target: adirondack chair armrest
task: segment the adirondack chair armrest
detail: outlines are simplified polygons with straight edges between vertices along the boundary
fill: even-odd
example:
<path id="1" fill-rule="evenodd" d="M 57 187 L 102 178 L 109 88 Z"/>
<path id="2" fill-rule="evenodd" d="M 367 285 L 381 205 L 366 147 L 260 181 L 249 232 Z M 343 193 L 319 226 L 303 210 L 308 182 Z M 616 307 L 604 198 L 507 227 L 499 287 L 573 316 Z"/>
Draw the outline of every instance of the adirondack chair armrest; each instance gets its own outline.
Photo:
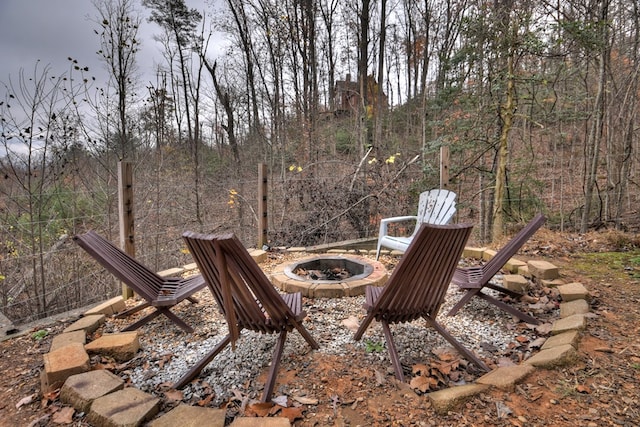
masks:
<path id="1" fill-rule="evenodd" d="M 415 221 L 417 225 L 418 217 L 416 216 L 396 216 L 398 217 L 383 218 L 380 223 L 379 236 L 384 236 L 388 235 L 388 228 L 389 224 L 394 223 L 409 221 Z"/>

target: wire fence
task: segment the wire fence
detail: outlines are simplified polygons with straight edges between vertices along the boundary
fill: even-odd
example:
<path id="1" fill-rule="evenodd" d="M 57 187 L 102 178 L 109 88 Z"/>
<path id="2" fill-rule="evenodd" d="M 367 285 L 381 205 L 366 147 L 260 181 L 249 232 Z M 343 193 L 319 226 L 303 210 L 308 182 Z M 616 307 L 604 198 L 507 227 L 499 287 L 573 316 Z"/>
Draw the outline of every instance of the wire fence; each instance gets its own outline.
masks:
<path id="1" fill-rule="evenodd" d="M 26 208 L 35 195 L 8 191 L 1 197 L 0 240 L 3 250 L 0 260 L 0 310 L 16 324 L 20 324 L 98 302 L 120 294 L 121 285 L 73 242 L 71 236 L 91 229 L 117 244 L 119 239 L 117 182 L 105 177 L 86 185 L 40 192 L 35 199 L 54 208 L 28 216 Z M 338 165 L 328 162 L 311 168 L 272 167 L 268 175 L 267 211 L 268 215 L 267 245 L 271 247 L 306 246 L 356 239 L 377 237 L 380 219 L 394 216 L 415 214 L 419 192 L 438 186 L 438 177 L 416 163 L 379 164 L 362 168 L 360 163 Z M 207 233 L 234 232 L 247 247 L 255 247 L 259 234 L 258 169 L 250 168 L 237 175 L 204 170 L 195 184 L 191 170 L 138 168 L 134 174 L 135 257 L 154 271 L 190 264 L 192 260 L 180 237 L 187 230 Z M 581 195 L 575 186 L 563 186 L 571 172 L 558 169 L 557 173 L 538 173 L 542 178 L 511 185 L 509 197 L 511 217 L 508 222 L 519 223 L 529 220 L 535 212 L 546 212 L 550 228 L 572 230 L 580 217 Z M 475 226 L 472 240 L 481 241 L 486 226 L 483 214 L 490 195 L 482 174 L 472 171 L 457 175 L 449 188 L 458 194 L 455 222 L 472 222 Z M 637 190 L 625 196 L 628 207 L 622 219 L 633 231 L 639 222 L 632 220 L 638 200 Z M 406 224 L 398 233 L 410 231 L 412 224 Z M 79 173 L 85 177 L 96 175 L 85 171 Z"/>

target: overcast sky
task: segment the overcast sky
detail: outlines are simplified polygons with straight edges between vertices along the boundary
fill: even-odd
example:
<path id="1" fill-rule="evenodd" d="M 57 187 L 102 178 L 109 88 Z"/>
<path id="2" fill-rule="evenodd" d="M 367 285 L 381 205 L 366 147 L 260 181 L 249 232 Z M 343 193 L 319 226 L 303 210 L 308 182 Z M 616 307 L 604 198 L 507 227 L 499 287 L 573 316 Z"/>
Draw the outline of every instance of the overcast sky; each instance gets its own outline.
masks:
<path id="1" fill-rule="evenodd" d="M 9 78 L 16 83 L 21 67 L 27 75 L 32 74 L 37 60 L 41 60 L 42 66 L 50 64 L 54 74 L 58 75 L 69 70 L 68 56 L 77 59 L 79 65 L 90 67 L 90 74 L 99 77 L 105 73 L 103 64 L 96 53 L 99 49 L 99 37 L 93 31 L 99 27 L 92 20 L 97 14 L 91 0 L 0 0 L 0 82 L 8 82 Z M 142 83 L 147 84 L 152 79 L 155 64 L 162 62 L 160 47 L 153 39 L 153 34 L 159 34 L 161 29 L 155 24 L 146 21 L 147 12 L 138 2 L 138 8 L 144 16 L 139 35 L 142 42 L 142 48 L 138 55 L 138 67 L 143 76 Z M 211 0 L 185 0 L 188 6 L 202 11 Z M 104 80 L 98 83 L 103 86 Z"/>

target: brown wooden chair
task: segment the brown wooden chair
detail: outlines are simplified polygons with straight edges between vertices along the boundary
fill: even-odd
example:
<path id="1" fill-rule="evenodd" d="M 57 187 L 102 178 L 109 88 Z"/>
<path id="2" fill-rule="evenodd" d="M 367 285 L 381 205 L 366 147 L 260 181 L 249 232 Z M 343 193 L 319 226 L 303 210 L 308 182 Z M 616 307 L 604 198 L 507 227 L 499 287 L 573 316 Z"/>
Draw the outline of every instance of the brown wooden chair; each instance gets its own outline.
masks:
<path id="1" fill-rule="evenodd" d="M 522 294 L 489 282 L 520 249 L 524 244 L 545 222 L 545 217 L 539 213 L 484 265 L 461 268 L 457 268 L 453 275 L 452 282 L 465 292 L 462 298 L 453 306 L 448 315 L 453 316 L 474 296 L 481 298 L 527 323 L 534 324 L 540 324 L 539 320 L 492 296 L 482 292 L 483 288 L 490 288 L 515 298 L 521 298 Z"/>
<path id="2" fill-rule="evenodd" d="M 398 380 L 403 381 L 404 377 L 389 325 L 404 322 L 409 322 L 422 318 L 469 360 L 482 369 L 488 371 L 488 367 L 476 356 L 455 339 L 447 330 L 436 321 L 436 317 L 443 302 L 452 276 L 471 231 L 472 226 L 468 224 L 446 225 L 423 224 L 415 236 L 384 287 L 367 287 L 365 293 L 365 308 L 368 313 L 353 338 L 359 341 L 374 319 L 381 323 L 389 354 Z"/>
<path id="3" fill-rule="evenodd" d="M 201 275 L 195 275 L 187 278 L 177 277 L 163 278 L 143 265 L 107 240 L 93 231 L 74 236 L 73 240 L 107 270 L 128 286 L 146 301 L 115 316 L 120 318 L 125 317 L 150 306 L 155 307 L 154 311 L 132 324 L 123 329 L 123 331 L 135 330 L 161 314 L 167 317 L 183 330 L 190 333 L 194 330 L 169 309 L 186 299 L 194 303 L 198 301 L 192 295 L 205 287 L 206 283 Z"/>
<path id="4" fill-rule="evenodd" d="M 301 293 L 283 294 L 278 293 L 266 276 L 234 234 L 216 235 L 205 235 L 192 232 L 184 232 L 183 237 L 192 255 L 227 321 L 229 334 L 181 378 L 174 384 L 173 388 L 181 388 L 191 381 L 221 351 L 230 343 L 234 346 L 242 329 L 263 333 L 279 333 L 262 398 L 263 402 L 270 401 L 288 331 L 296 329 L 314 350 L 320 347 L 302 324 L 306 314 L 301 307 Z"/>

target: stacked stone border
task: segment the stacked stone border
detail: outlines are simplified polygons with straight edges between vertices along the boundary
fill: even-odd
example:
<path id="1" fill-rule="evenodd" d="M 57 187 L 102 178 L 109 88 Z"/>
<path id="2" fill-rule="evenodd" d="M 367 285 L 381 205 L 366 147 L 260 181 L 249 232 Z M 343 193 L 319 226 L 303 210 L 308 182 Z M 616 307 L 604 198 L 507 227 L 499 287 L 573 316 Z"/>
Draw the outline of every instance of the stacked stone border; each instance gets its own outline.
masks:
<path id="1" fill-rule="evenodd" d="M 199 407 L 181 404 L 158 417 L 161 399 L 132 387 L 126 387 L 122 379 L 106 370 L 92 370 L 89 354 L 107 355 L 118 361 L 131 360 L 140 348 L 138 331 L 106 334 L 87 344 L 86 337 L 100 327 L 107 318 L 125 309 L 123 297 L 115 297 L 85 312 L 80 319 L 70 325 L 60 334 L 54 337 L 49 352 L 44 355 L 44 368 L 41 374 L 42 393 L 60 388 L 60 398 L 62 402 L 87 415 L 87 422 L 97 427 L 139 426 L 146 422 L 152 427 L 175 426 L 225 426 L 225 410 Z M 525 263 L 513 257 L 503 268 L 508 272 L 503 278 L 503 285 L 515 290 L 525 290 L 531 280 L 550 287 L 557 287 L 561 299 L 559 319 L 552 323 L 551 335 L 537 353 L 519 365 L 498 368 L 477 379 L 475 383 L 451 387 L 424 395 L 431 403 L 436 413 L 445 414 L 472 397 L 493 387 L 511 393 L 514 387 L 537 369 L 553 369 L 575 362 L 581 333 L 586 327 L 589 309 L 587 289 L 580 283 L 564 283 L 560 278 L 559 269 L 549 262 L 533 260 Z M 291 426 L 288 419 L 275 417 L 238 417 L 230 425 L 234 427 L 264 426 L 269 427 Z M 496 254 L 494 250 L 468 247 L 462 256 L 487 260 Z M 197 269 L 195 263 L 159 272 L 161 276 L 175 275 Z M 266 259 L 266 251 L 250 250 L 252 257 L 259 263 Z M 362 253 L 362 250 L 328 249 L 327 253 Z M 290 248 L 290 252 L 306 252 L 308 248 Z M 390 255 L 400 255 L 394 251 Z"/>

